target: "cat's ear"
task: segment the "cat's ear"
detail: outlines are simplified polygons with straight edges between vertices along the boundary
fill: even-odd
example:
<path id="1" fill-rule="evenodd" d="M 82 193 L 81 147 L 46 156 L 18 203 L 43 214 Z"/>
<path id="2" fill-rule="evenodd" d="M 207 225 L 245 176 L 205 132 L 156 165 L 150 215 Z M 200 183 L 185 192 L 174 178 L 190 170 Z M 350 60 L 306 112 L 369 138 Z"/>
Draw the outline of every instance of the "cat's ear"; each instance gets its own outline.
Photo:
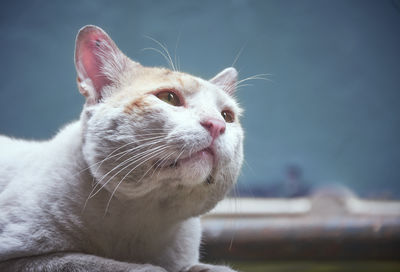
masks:
<path id="1" fill-rule="evenodd" d="M 238 73 L 236 69 L 232 67 L 230 67 L 223 70 L 210 80 L 210 82 L 218 86 L 231 95 L 235 92 L 237 84 Z"/>
<path id="2" fill-rule="evenodd" d="M 102 97 L 102 93 L 105 86 L 109 86 L 117 83 L 118 77 L 125 70 L 129 60 L 118 48 L 111 38 L 107 34 L 107 33 L 97 26 L 89 25 L 81 28 L 76 38 L 75 53 L 75 64 L 77 72 L 77 78 L 79 91 L 87 98 L 87 103 L 92 104 L 97 103 Z"/>

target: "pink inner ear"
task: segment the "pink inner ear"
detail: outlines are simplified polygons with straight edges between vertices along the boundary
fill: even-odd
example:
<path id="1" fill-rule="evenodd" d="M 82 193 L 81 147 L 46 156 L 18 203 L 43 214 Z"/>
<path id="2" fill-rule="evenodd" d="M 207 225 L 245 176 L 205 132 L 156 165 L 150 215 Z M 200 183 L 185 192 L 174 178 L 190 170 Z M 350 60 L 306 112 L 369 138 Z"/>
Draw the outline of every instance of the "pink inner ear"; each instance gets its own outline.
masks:
<path id="1" fill-rule="evenodd" d="M 76 63 L 81 63 L 84 70 L 79 74 L 89 77 L 91 80 L 98 96 L 97 98 L 101 98 L 101 90 L 105 85 L 109 85 L 111 82 L 101 71 L 103 65 L 102 60 L 100 56 L 106 57 L 107 53 L 103 51 L 110 48 L 112 41 L 110 41 L 109 37 L 97 29 L 90 28 L 79 35 L 77 41 L 76 59 Z M 103 43 L 108 43 L 108 47 L 101 44 Z M 77 69 L 80 69 L 78 64 Z"/>

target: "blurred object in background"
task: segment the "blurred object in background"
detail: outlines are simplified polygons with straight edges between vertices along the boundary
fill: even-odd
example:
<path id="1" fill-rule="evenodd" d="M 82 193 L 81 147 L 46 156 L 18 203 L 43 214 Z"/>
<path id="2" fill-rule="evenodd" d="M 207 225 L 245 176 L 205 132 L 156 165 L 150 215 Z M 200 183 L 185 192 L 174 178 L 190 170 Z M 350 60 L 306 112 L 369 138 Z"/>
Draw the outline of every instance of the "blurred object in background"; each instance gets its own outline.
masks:
<path id="1" fill-rule="evenodd" d="M 234 193 L 237 193 L 239 197 L 274 197 L 272 198 L 281 197 L 288 198 L 306 196 L 310 194 L 311 190 L 311 184 L 304 180 L 302 170 L 300 166 L 296 165 L 290 165 L 285 168 L 285 173 L 283 178 L 284 179 L 270 182 L 259 182 L 259 184 L 251 186 L 252 187 L 238 185 L 238 190 Z"/>
<path id="2" fill-rule="evenodd" d="M 299 166 L 293 165 L 291 165 L 287 167 L 286 174 L 286 178 L 283 183 L 285 187 L 285 190 L 288 197 L 298 197 L 308 195 L 310 191 L 310 188 L 306 181 L 303 180 L 302 171 L 302 170 Z"/>
<path id="3" fill-rule="evenodd" d="M 286 199 L 244 198 L 228 199 L 219 204 L 212 212 L 203 217 L 204 235 L 204 258 L 209 261 L 224 260 L 247 263 L 247 271 L 268 271 L 270 270 L 252 270 L 255 266 L 266 269 L 275 262 L 284 260 L 286 265 L 296 262 L 309 262 L 305 271 L 312 271 L 331 262 L 332 271 L 363 271 L 363 264 L 367 261 L 375 261 L 374 267 L 380 271 L 395 271 L 400 268 L 400 201 L 381 201 L 363 200 L 358 198 L 348 190 L 342 187 L 320 189 L 309 197 Z M 275 271 L 286 271 L 284 265 Z M 362 264 L 353 264 L 362 260 Z"/>

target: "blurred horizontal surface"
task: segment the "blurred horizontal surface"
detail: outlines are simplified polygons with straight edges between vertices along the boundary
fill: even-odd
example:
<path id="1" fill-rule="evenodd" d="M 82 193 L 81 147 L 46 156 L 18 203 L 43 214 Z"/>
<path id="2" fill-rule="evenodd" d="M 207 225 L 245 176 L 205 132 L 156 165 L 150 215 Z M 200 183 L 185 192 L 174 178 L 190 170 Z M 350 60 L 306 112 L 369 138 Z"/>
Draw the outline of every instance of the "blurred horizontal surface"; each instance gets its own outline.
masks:
<path id="1" fill-rule="evenodd" d="M 239 199 L 229 198 L 222 201 L 207 215 L 207 218 L 216 217 L 242 217 L 284 215 L 318 215 L 318 213 L 328 215 L 328 216 L 337 213 L 355 215 L 365 215 L 400 216 L 400 201 L 380 200 L 366 200 L 351 196 L 342 196 L 319 194 L 315 194 L 310 197 L 294 198 L 289 199 L 285 198 L 241 198 Z"/>
<path id="2" fill-rule="evenodd" d="M 297 262 L 284 261 L 280 262 L 238 262 L 230 263 L 234 268 L 244 272 L 396 272 L 400 271 L 400 262 L 387 262 L 383 261 L 379 262 L 375 261 L 349 262 L 350 261 L 336 262 Z"/>
<path id="3" fill-rule="evenodd" d="M 319 194 L 308 198 L 286 200 L 268 199 L 229 199 L 224 201 L 212 211 L 202 218 L 204 243 L 204 258 L 211 260 L 231 260 L 254 261 L 286 260 L 400 260 L 400 202 L 391 201 L 365 201 L 349 196 Z M 387 212 L 376 212 L 376 210 L 384 210 L 387 205 Z M 358 209 L 353 209 L 356 201 Z M 292 208 L 298 203 L 299 208 Z"/>

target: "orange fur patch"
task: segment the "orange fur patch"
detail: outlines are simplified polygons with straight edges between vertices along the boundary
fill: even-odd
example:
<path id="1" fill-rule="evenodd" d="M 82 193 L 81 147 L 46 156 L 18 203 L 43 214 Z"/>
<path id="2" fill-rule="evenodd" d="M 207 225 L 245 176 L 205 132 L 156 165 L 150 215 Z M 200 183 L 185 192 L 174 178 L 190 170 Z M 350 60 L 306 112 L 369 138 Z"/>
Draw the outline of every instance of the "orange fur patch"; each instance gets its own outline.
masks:
<path id="1" fill-rule="evenodd" d="M 167 77 L 169 75 L 173 72 L 171 70 L 165 69 L 164 72 Z"/>
<path id="2" fill-rule="evenodd" d="M 82 82 L 80 78 L 78 76 L 77 78 L 77 82 L 78 88 L 80 92 L 83 96 L 88 97 L 89 95 L 89 93 L 87 92 L 88 91 L 82 88 L 81 87 L 80 83 Z"/>
<path id="3" fill-rule="evenodd" d="M 124 112 L 128 114 L 132 113 L 132 111 L 136 109 L 140 111 L 142 111 L 144 108 L 149 106 L 149 104 L 144 101 L 144 96 L 143 96 L 134 100 L 125 106 L 124 111 Z"/>
<path id="4" fill-rule="evenodd" d="M 178 76 L 177 80 L 180 84 L 182 88 L 184 88 L 184 84 L 183 80 L 179 77 Z"/>

